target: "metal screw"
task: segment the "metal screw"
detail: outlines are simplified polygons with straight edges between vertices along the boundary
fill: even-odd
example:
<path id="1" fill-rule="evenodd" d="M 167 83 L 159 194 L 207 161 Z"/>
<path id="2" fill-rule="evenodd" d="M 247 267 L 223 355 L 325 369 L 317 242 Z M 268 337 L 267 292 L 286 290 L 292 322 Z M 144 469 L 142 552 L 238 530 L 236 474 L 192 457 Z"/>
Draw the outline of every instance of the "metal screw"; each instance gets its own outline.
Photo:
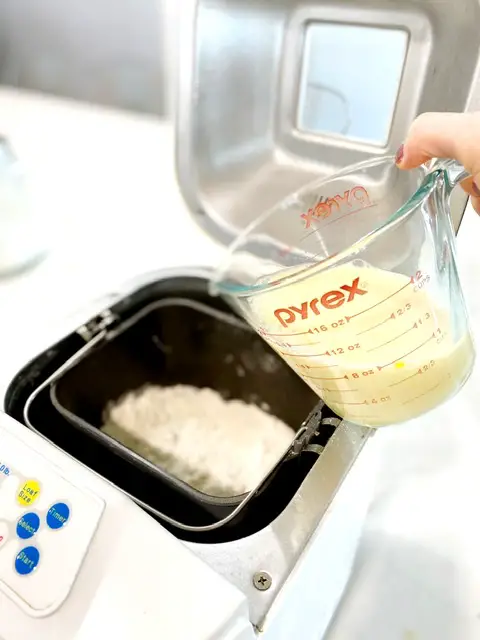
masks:
<path id="1" fill-rule="evenodd" d="M 259 571 L 254 574 L 253 579 L 253 583 L 256 589 L 262 591 L 266 591 L 271 587 L 272 583 L 272 578 L 267 572 L 263 571 Z"/>

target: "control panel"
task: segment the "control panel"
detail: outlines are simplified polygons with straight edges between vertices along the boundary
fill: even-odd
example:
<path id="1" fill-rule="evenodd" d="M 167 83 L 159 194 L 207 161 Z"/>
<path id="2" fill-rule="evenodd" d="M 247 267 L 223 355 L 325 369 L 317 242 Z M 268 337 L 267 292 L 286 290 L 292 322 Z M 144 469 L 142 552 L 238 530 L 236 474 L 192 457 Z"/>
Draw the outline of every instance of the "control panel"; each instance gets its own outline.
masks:
<path id="1" fill-rule="evenodd" d="M 99 522 L 105 505 L 99 497 L 67 480 L 57 468 L 10 433 L 0 429 L 0 590 L 13 600 L 29 615 L 39 617 L 53 613 L 64 601 L 71 589 Z"/>

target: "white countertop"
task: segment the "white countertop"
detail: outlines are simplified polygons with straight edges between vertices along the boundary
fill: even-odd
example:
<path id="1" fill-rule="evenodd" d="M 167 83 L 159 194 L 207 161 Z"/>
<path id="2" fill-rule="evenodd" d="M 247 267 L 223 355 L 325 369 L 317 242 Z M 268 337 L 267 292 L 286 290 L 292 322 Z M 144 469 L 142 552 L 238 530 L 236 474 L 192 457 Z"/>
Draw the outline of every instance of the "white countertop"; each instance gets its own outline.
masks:
<path id="1" fill-rule="evenodd" d="M 46 261 L 24 275 L 0 282 L 0 375 L 3 383 L 36 352 L 39 334 L 53 333 L 67 315 L 139 273 L 170 266 L 215 264 L 222 250 L 192 223 L 176 184 L 173 157 L 173 133 L 171 125 L 148 119 L 5 90 L 0 91 L 0 131 L 9 137 L 30 172 L 39 213 L 54 222 L 53 248 Z M 329 640 L 478 640 L 480 636 L 480 517 L 478 508 L 480 488 L 480 418 L 476 410 L 480 392 L 480 363 L 466 386 L 455 399 L 420 421 L 380 432 L 375 437 L 382 452 L 382 468 L 351 581 L 329 635 Z M 475 289 L 480 272 L 480 220 L 468 209 L 459 232 L 459 262 L 475 332 L 480 345 L 480 303 Z"/>

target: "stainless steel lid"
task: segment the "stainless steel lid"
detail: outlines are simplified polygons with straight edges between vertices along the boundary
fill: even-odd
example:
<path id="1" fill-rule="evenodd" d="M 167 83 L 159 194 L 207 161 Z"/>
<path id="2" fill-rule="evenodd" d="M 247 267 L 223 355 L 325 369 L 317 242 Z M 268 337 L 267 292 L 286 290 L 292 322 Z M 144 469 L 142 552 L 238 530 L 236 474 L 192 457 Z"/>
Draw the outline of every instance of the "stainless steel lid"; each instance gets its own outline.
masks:
<path id="1" fill-rule="evenodd" d="M 225 244 L 264 210 L 320 174 L 327 174 L 372 155 L 389 155 L 399 146 L 413 118 L 422 111 L 468 111 L 480 106 L 480 6 L 477 0 L 456 0 L 455 4 L 433 0 L 386 0 L 325 3 L 305 0 L 193 0 L 184 11 L 181 33 L 179 81 L 177 100 L 177 171 L 181 190 L 196 220 L 210 234 Z M 452 203 L 454 225 L 458 229 L 467 200 L 463 193 L 457 193 Z"/>

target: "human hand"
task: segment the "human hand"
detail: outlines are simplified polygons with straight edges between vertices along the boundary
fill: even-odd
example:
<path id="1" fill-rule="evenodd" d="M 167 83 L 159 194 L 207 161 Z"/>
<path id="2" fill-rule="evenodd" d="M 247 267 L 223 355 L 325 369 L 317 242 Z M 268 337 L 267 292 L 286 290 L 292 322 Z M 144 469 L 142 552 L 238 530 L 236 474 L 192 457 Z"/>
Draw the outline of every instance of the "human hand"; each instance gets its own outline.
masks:
<path id="1" fill-rule="evenodd" d="M 400 169 L 411 169 L 434 158 L 453 158 L 462 164 L 472 177 L 462 182 L 462 187 L 472 198 L 472 204 L 477 213 L 480 214 L 480 112 L 473 113 L 423 113 L 412 123 L 404 143 L 397 152 L 396 162 Z"/>

